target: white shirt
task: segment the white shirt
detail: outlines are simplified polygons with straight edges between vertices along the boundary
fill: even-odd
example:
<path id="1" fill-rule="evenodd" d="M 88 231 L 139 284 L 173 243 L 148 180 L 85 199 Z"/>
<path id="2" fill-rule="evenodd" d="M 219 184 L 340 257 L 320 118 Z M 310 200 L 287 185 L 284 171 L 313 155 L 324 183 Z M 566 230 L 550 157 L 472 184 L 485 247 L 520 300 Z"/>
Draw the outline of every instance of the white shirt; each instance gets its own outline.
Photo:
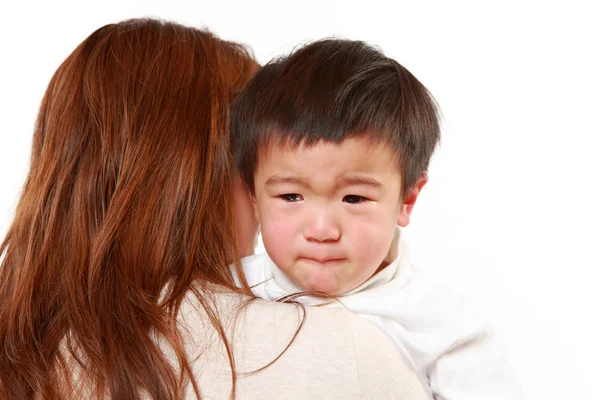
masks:
<path id="1" fill-rule="evenodd" d="M 409 260 L 409 249 L 397 228 L 394 241 L 387 258 L 390 264 L 361 285 L 349 292 L 338 297 L 340 303 L 354 313 L 368 320 L 385 332 L 412 362 L 416 370 L 428 384 L 436 400 L 502 400 L 522 398 L 518 382 L 502 347 L 497 341 L 491 329 L 466 298 L 430 281 L 416 270 Z M 297 286 L 263 253 L 241 259 L 242 265 L 249 285 L 257 296 L 269 300 L 304 291 Z M 297 298 L 303 303 L 311 305 L 321 304 L 325 300 L 308 296 Z M 343 307 L 339 303 L 331 302 L 327 307 Z"/>

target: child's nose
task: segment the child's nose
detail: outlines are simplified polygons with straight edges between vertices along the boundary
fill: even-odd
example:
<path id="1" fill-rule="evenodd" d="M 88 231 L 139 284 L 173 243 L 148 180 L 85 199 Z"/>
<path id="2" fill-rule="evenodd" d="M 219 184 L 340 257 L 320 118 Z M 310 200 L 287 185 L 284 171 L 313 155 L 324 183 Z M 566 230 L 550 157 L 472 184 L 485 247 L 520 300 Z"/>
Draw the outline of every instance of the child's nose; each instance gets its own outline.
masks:
<path id="1" fill-rule="evenodd" d="M 322 242 L 331 242 L 339 240 L 341 236 L 341 230 L 334 217 L 326 210 L 314 211 L 313 215 L 309 217 L 306 225 L 305 226 L 304 233 L 306 240 Z"/>

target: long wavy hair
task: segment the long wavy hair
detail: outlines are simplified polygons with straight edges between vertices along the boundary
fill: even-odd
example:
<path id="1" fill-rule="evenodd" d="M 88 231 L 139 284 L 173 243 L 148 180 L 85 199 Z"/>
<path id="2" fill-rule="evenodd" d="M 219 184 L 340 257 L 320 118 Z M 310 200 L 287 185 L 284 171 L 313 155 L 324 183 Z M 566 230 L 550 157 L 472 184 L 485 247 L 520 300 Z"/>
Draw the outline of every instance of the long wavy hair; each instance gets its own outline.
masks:
<path id="1" fill-rule="evenodd" d="M 182 398 L 186 379 L 193 378 L 176 323 L 177 314 L 184 296 L 193 289 L 228 348 L 235 390 L 234 363 L 220 319 L 205 292 L 216 285 L 237 291 L 228 264 L 237 259 L 231 195 L 235 167 L 230 152 L 228 115 L 230 103 L 258 66 L 243 46 L 221 40 L 205 31 L 157 20 L 139 19 L 103 26 L 83 41 L 56 71 L 43 98 L 34 133 L 30 169 L 12 224 L 0 249 L 0 399 L 55 398 L 76 397 L 71 371 L 74 361 L 94 398 L 135 399 L 142 393 L 156 399 Z M 157 345 L 156 335 L 166 338 L 178 358 L 174 366 Z M 200 397 L 199 389 L 191 379 L 196 395 Z"/>

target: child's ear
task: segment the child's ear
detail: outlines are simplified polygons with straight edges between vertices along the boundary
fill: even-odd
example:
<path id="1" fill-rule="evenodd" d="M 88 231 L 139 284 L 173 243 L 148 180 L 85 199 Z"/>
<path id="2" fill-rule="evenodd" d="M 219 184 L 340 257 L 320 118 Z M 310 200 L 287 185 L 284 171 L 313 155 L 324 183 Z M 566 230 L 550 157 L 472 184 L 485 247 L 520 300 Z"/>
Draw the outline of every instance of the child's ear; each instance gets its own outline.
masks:
<path id="1" fill-rule="evenodd" d="M 428 178 L 427 174 L 423 173 L 416 184 L 408 191 L 404 197 L 403 203 L 400 206 L 399 214 L 397 222 L 397 225 L 404 227 L 408 226 L 410 219 L 411 214 L 420 192 L 427 182 Z"/>

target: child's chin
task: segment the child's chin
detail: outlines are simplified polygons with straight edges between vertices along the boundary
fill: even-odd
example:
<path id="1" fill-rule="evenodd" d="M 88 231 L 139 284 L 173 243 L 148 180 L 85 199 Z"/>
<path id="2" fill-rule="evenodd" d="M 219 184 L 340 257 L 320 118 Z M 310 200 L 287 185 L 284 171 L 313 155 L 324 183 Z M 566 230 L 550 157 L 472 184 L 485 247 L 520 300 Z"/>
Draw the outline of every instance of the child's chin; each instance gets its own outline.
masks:
<path id="1" fill-rule="evenodd" d="M 322 292 L 331 295 L 336 295 L 340 294 L 340 289 L 338 281 L 335 276 L 314 276 L 308 284 L 306 285 L 305 290 L 310 291 Z"/>

